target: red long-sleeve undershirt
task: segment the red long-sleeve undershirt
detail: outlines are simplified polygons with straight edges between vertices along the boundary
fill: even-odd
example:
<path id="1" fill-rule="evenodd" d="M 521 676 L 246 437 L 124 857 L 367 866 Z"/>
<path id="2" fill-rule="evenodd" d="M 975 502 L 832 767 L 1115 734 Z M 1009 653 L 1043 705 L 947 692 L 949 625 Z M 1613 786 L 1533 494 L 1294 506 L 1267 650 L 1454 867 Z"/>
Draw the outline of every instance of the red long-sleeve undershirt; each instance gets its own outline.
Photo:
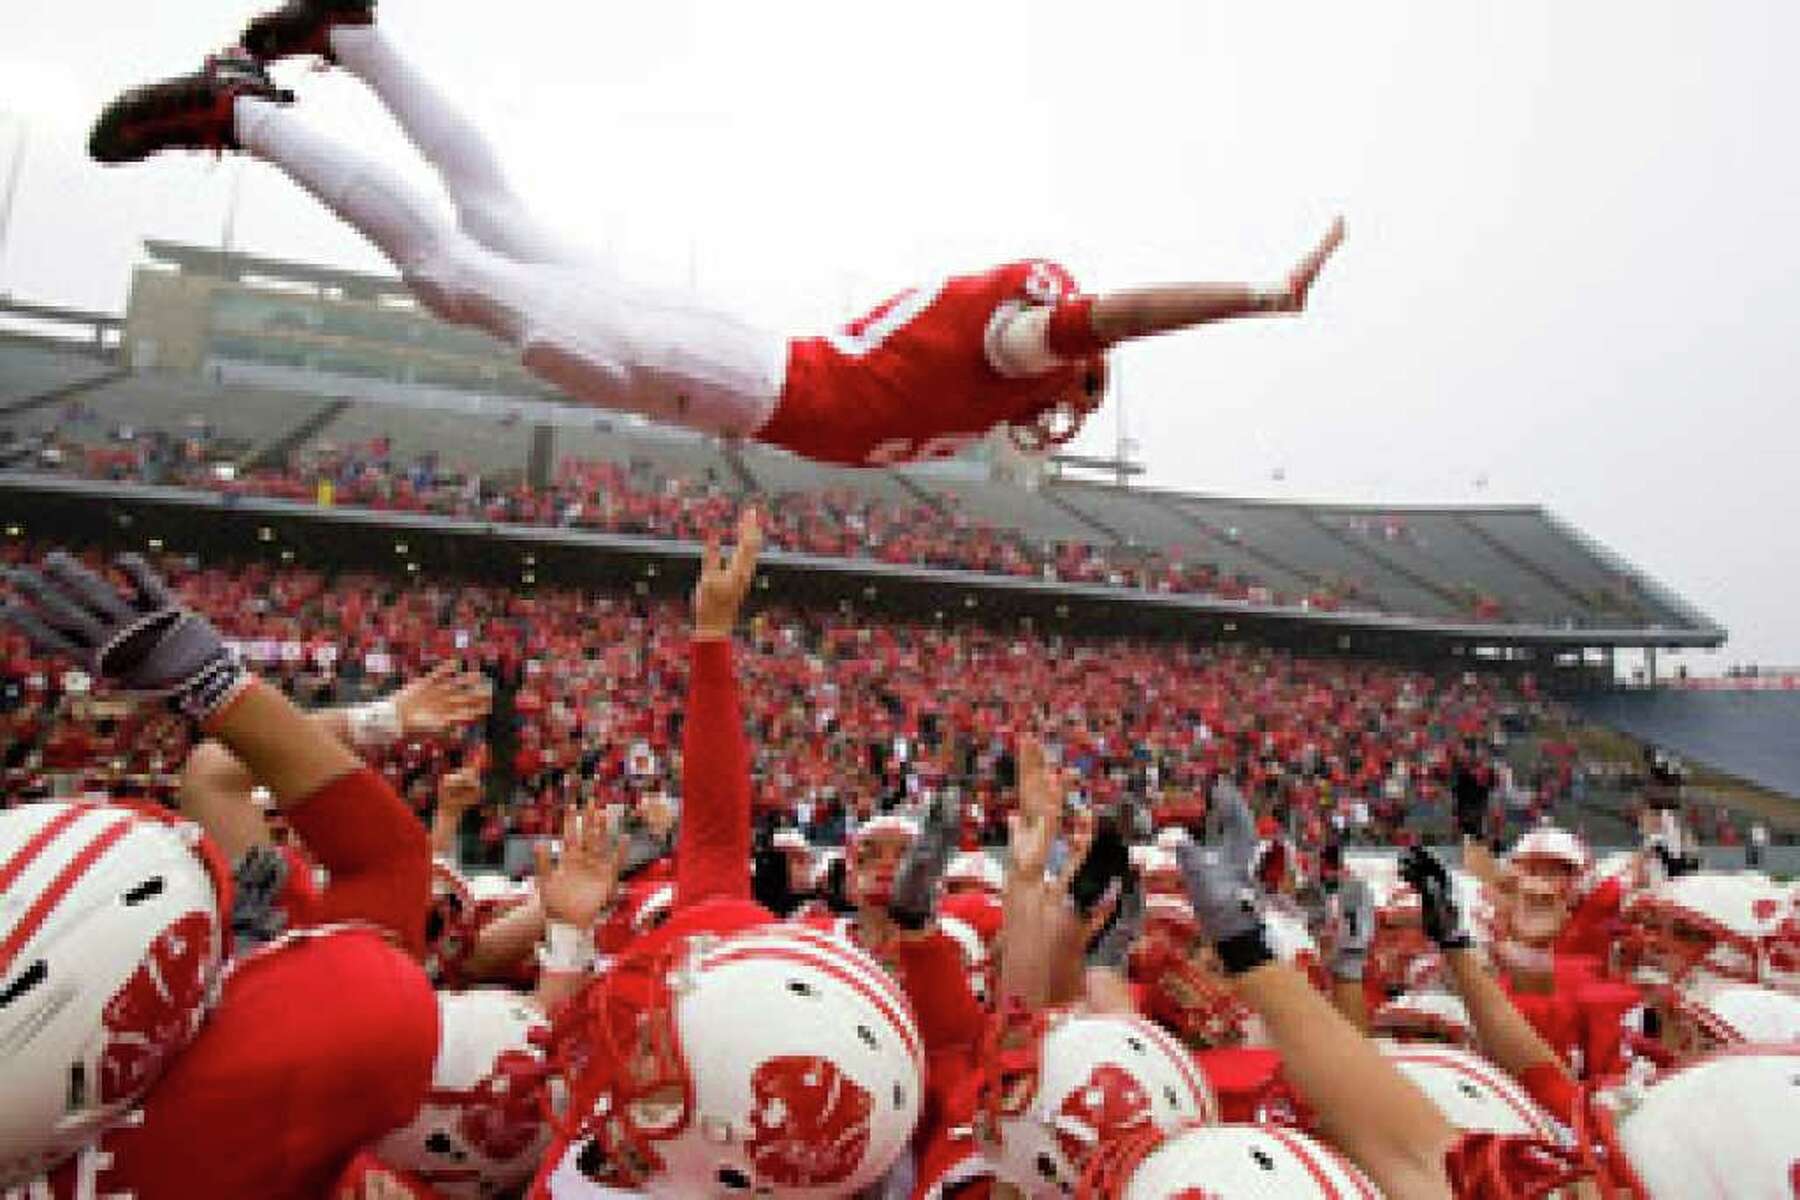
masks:
<path id="1" fill-rule="evenodd" d="M 693 640 L 683 741 L 683 799 L 676 853 L 676 907 L 685 907 L 711 899 L 750 900 L 751 804 L 749 755 L 728 638 Z"/>
<path id="2" fill-rule="evenodd" d="M 371 923 L 394 933 L 415 957 L 424 953 L 424 930 L 430 890 L 431 848 L 426 830 L 379 773 L 366 767 L 339 777 L 284 813 L 314 859 L 328 871 L 330 880 L 310 914 L 318 924 L 358 921 Z"/>

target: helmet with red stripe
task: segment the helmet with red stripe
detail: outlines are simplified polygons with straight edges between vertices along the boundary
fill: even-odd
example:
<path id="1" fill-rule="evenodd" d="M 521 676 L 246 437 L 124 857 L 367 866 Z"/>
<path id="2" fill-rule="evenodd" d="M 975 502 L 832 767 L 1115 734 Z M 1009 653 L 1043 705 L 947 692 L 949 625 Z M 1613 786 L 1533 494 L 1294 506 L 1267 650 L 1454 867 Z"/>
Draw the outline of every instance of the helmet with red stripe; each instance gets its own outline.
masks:
<path id="1" fill-rule="evenodd" d="M 980 1119 L 994 1148 L 989 1153 L 997 1175 L 1034 1196 L 1066 1197 L 1088 1169 L 1094 1151 L 1114 1139 L 1147 1131 L 1169 1131 L 1189 1122 L 1217 1120 L 1216 1100 L 1196 1061 L 1171 1035 L 1150 1021 L 1134 1016 L 1058 1012 L 1032 1014 L 1014 1005 L 993 1020 L 983 1053 Z"/>
<path id="2" fill-rule="evenodd" d="M 1391 1062 L 1432 1101 L 1451 1125 L 1463 1131 L 1554 1140 L 1557 1132 L 1553 1121 L 1518 1083 L 1496 1066 L 1469 1050 L 1447 1045 L 1378 1043 Z"/>
<path id="3" fill-rule="evenodd" d="M 541 1012 L 527 1000 L 502 990 L 439 993 L 440 1033 L 431 1089 L 411 1123 L 387 1135 L 375 1148 L 382 1161 L 407 1171 L 442 1197 L 468 1200 L 514 1194 L 529 1181 L 549 1143 L 551 1131 L 546 1119 L 547 1076 L 543 1053 L 533 1042 L 533 1034 L 549 1029 Z"/>
<path id="4" fill-rule="evenodd" d="M 1651 990 L 1649 1005 L 1657 1014 L 1662 1044 L 1677 1057 L 1689 1057 L 1734 1046 L 1800 1042 L 1800 996 L 1753 984 L 1726 982 L 1686 988 L 1662 987 Z"/>
<path id="5" fill-rule="evenodd" d="M 1794 1116 L 1800 1109 L 1800 1042 L 1779 1046 L 1747 1047 L 1724 1051 L 1673 1071 L 1642 1089 L 1628 1088 L 1601 1098 L 1608 1110 L 1596 1124 L 1607 1145 L 1608 1157 L 1636 1195 L 1701 1200 L 1734 1200 L 1738 1197 L 1785 1197 L 1800 1193 L 1800 1142 L 1796 1142 Z"/>
<path id="6" fill-rule="evenodd" d="M 231 904 L 229 871 L 196 827 L 159 812 L 112 805 L 51 802 L 0 811 L 0 1064 L 5 1099 L 0 1105 L 0 1188 L 36 1176 L 98 1135 L 140 1101 L 196 1032 L 216 996 Z"/>
<path id="7" fill-rule="evenodd" d="M 1650 981 L 1684 986 L 1714 981 L 1784 984 L 1788 978 L 1786 967 L 1796 962 L 1796 929 L 1792 921 L 1794 899 L 1791 890 L 1755 873 L 1724 874 L 1700 873 L 1674 878 L 1635 896 L 1624 909 L 1625 927 L 1620 949 L 1625 965 Z"/>
<path id="8" fill-rule="evenodd" d="M 1192 1125 L 1170 1134 L 1154 1131 L 1116 1140 L 1098 1155 L 1076 1194 L 1082 1200 L 1305 1200 L 1378 1200 L 1380 1192 L 1352 1163 L 1326 1145 L 1286 1126 L 1241 1124 L 1207 1125 Z"/>
<path id="9" fill-rule="evenodd" d="M 1463 1001 L 1453 993 L 1422 991 L 1404 993 L 1386 1002 L 1370 1016 L 1370 1031 L 1372 1035 L 1404 1043 L 1425 1042 L 1469 1047 L 1473 1041 L 1472 1024 Z"/>
<path id="10" fill-rule="evenodd" d="M 792 924 L 782 923 L 724 936 L 698 935 L 677 941 L 666 953 L 624 958 L 559 1016 L 552 1061 L 572 1091 L 566 1130 L 582 1175 L 605 1186 L 682 1197 L 732 1191 L 790 1197 L 832 1197 L 856 1193 L 882 1177 L 907 1145 L 919 1116 L 923 1086 L 923 1047 L 906 996 L 875 960 L 848 942 Z"/>

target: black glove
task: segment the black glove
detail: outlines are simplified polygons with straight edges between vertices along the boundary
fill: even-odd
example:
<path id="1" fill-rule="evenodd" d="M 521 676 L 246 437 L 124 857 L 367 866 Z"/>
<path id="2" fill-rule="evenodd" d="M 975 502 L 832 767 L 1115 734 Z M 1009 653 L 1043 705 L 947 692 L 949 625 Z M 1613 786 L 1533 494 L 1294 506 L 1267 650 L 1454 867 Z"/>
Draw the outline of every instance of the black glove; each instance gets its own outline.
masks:
<path id="1" fill-rule="evenodd" d="M 1123 971 L 1131 949 L 1142 931 L 1146 914 L 1145 896 L 1135 874 L 1127 874 L 1122 881 L 1114 910 L 1105 926 L 1093 939 L 1087 950 L 1085 963 L 1090 967 Z"/>
<path id="2" fill-rule="evenodd" d="M 123 555 L 114 561 L 135 583 L 135 594 L 123 593 L 66 554 L 58 552 L 45 556 L 41 571 L 22 569 L 7 572 L 6 579 L 31 605 L 9 604 L 0 610 L 0 618 L 17 626 L 39 649 L 76 658 L 95 676 L 142 695 L 163 698 L 198 723 L 205 720 L 236 695 L 251 677 L 211 624 L 180 605 L 157 574 L 137 555 Z"/>
<path id="3" fill-rule="evenodd" d="M 1415 845 L 1408 850 L 1401 860 L 1400 875 L 1418 893 L 1421 904 L 1421 918 L 1425 933 L 1436 945 L 1445 950 L 1470 949 L 1473 945 L 1473 938 L 1456 901 L 1449 872 L 1438 858 L 1424 847 Z"/>

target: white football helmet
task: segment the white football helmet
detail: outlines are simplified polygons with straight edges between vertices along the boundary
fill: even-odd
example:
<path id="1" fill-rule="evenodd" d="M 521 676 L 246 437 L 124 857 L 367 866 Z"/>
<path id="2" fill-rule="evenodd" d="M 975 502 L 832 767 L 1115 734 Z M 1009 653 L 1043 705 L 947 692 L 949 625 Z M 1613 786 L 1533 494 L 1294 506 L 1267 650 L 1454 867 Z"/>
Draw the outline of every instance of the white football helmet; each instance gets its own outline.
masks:
<path id="1" fill-rule="evenodd" d="M 1585 891 L 1593 880 L 1594 862 L 1591 850 L 1581 837 L 1570 831 L 1546 824 L 1534 827 L 1522 835 L 1506 855 L 1505 863 L 1513 869 L 1528 872 L 1549 868 L 1565 878 L 1579 893 Z"/>
<path id="2" fill-rule="evenodd" d="M 996 858 L 982 850 L 957 852 L 951 859 L 943 876 L 945 888 L 950 891 L 969 890 L 998 894 L 1004 885 L 1004 872 Z"/>
<path id="3" fill-rule="evenodd" d="M 197 827 L 160 812 L 113 805 L 46 802 L 0 811 L 0 1103 L 0 1188 L 35 1177 L 100 1134 L 134 1107 L 195 1034 L 216 998 L 231 904 L 229 870 Z"/>
<path id="4" fill-rule="evenodd" d="M 1370 1034 L 1403 1043 L 1425 1042 L 1467 1047 L 1473 1043 L 1473 1029 L 1465 1004 L 1459 996 L 1447 992 L 1422 991 L 1405 993 L 1385 1003 L 1371 1015 Z"/>
<path id="5" fill-rule="evenodd" d="M 1159 1131 L 1120 1140 L 1107 1148 L 1075 1194 L 1082 1200 L 1281 1200 L 1373 1198 L 1379 1194 L 1371 1181 L 1337 1151 L 1285 1125 L 1226 1125 L 1192 1125 L 1166 1135 Z"/>
<path id="6" fill-rule="evenodd" d="M 544 1053 L 532 1040 L 533 1033 L 550 1029 L 542 1013 L 531 1002 L 506 991 L 439 992 L 440 1036 L 432 1086 L 419 1111 L 407 1125 L 388 1134 L 375 1148 L 382 1161 L 407 1171 L 445 1197 L 466 1200 L 511 1195 L 530 1180 L 550 1142 Z"/>
<path id="7" fill-rule="evenodd" d="M 920 1112 L 924 1073 L 922 1044 L 905 994 L 874 959 L 846 941 L 796 925 L 768 925 L 725 936 L 698 935 L 677 941 L 664 955 L 622 959 L 559 1019 L 553 1063 L 572 1090 L 566 1134 L 578 1145 L 577 1162 L 587 1179 L 611 1188 L 677 1198 L 740 1191 L 780 1197 L 835 1197 L 856 1193 L 882 1177 L 908 1144 Z"/>
<path id="8" fill-rule="evenodd" d="M 1428 1097 L 1452 1126 L 1465 1131 L 1530 1136 L 1550 1141 L 1556 1139 L 1556 1124 L 1518 1084 L 1498 1067 L 1470 1051 L 1455 1046 L 1377 1042 L 1386 1057 Z"/>
<path id="9" fill-rule="evenodd" d="M 1622 1159 L 1642 1195 L 1654 1200 L 1791 1200 L 1800 1184 L 1800 1138 L 1796 1134 L 1795 1112 L 1800 1112 L 1800 1045 L 1729 1050 L 1672 1072 L 1636 1094 L 1618 1097 L 1622 1109 L 1609 1159 Z"/>
<path id="10" fill-rule="evenodd" d="M 1700 1053 L 1734 1046 L 1787 1044 L 1800 1041 L 1800 996 L 1752 984 L 1725 983 L 1683 990 L 1670 988 L 1664 995 L 1663 1017 L 1677 1024 L 1676 1043 L 1684 1053 Z"/>
<path id="11" fill-rule="evenodd" d="M 989 1154 L 997 1175 L 1036 1197 L 1065 1197 L 1081 1178 L 1095 1150 L 1114 1138 L 1150 1130 L 1169 1131 L 1188 1122 L 1217 1120 L 1214 1093 L 1193 1057 L 1161 1027 L 1141 1017 L 1057 1012 L 1036 1015 L 1012 1010 L 994 1022 L 985 1052 L 982 1118 L 995 1145 Z"/>
<path id="12" fill-rule="evenodd" d="M 1669 879 L 1635 896 L 1624 910 L 1625 926 L 1620 949 L 1627 965 L 1647 981 L 1684 985 L 1715 981 L 1781 984 L 1783 963 L 1792 961 L 1800 932 L 1791 919 L 1793 900 L 1790 890 L 1760 874 L 1746 872 L 1737 874 L 1697 873 Z"/>

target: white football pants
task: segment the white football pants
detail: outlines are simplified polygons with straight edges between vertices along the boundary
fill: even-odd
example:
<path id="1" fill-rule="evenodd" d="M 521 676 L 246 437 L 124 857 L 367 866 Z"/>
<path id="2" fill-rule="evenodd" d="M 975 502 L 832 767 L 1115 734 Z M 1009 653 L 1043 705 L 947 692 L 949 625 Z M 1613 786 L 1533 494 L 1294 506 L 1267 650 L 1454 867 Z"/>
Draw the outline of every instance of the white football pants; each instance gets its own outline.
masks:
<path id="1" fill-rule="evenodd" d="M 339 62 L 369 86 L 441 178 L 453 204 L 454 222 L 400 176 L 354 146 L 319 132 L 286 106 L 240 97 L 233 112 L 238 140 L 245 149 L 281 169 L 366 237 L 393 263 L 423 305 L 445 321 L 482 329 L 517 349 L 525 366 L 582 404 L 625 410 L 715 434 L 746 436 L 760 428 L 774 411 L 786 374 L 787 340 L 676 296 L 624 284 L 589 254 L 546 229 L 517 201 L 486 139 L 402 57 L 378 27 L 344 27 L 332 31 L 332 48 Z"/>

